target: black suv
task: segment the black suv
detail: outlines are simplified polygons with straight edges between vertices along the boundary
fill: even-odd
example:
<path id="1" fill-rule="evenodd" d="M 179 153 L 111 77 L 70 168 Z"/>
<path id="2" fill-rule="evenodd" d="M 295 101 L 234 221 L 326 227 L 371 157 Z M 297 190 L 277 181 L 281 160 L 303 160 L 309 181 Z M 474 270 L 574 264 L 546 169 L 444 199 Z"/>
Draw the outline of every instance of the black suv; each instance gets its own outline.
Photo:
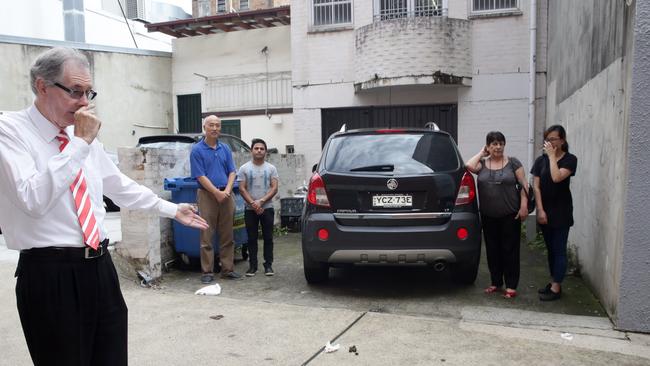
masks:
<path id="1" fill-rule="evenodd" d="M 302 245 L 305 277 L 309 284 L 328 280 L 330 266 L 351 264 L 416 265 L 430 265 L 436 270 L 441 271 L 449 266 L 454 280 L 463 284 L 472 284 L 476 278 L 481 251 L 480 224 L 474 179 L 466 169 L 454 141 L 450 135 L 436 129 L 366 129 L 335 133 L 328 140 L 310 181 L 302 221 Z"/>

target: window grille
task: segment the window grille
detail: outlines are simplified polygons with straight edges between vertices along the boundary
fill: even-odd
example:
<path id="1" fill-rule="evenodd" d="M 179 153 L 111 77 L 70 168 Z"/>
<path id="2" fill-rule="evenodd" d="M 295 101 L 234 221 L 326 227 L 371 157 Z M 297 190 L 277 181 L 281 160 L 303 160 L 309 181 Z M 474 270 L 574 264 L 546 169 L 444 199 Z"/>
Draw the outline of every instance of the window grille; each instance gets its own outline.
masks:
<path id="1" fill-rule="evenodd" d="M 378 0 L 376 3 L 378 14 L 375 15 L 375 20 L 383 20 L 408 17 L 424 17 L 443 16 L 443 12 L 442 1 L 438 0 Z"/>
<path id="2" fill-rule="evenodd" d="M 518 0 L 472 0 L 472 12 L 493 12 L 517 10 L 518 8 Z"/>
<path id="3" fill-rule="evenodd" d="M 240 10 L 249 10 L 249 0 L 240 0 Z"/>
<path id="4" fill-rule="evenodd" d="M 226 0 L 217 0 L 217 13 L 225 13 L 226 11 Z"/>
<path id="5" fill-rule="evenodd" d="M 341 25 L 352 23 L 352 0 L 313 0 L 313 25 L 316 26 Z"/>
<path id="6" fill-rule="evenodd" d="M 198 17 L 203 17 L 211 15 L 210 12 L 210 0 L 198 0 Z"/>

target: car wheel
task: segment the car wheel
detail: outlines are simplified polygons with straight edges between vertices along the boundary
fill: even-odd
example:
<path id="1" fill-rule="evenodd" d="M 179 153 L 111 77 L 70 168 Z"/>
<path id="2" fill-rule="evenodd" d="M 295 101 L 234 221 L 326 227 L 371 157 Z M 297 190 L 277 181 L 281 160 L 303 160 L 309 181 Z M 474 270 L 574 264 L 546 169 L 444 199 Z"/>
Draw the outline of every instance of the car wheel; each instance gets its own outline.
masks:
<path id="1" fill-rule="evenodd" d="M 469 263 L 453 263 L 450 268 L 451 272 L 452 280 L 457 283 L 463 285 L 472 285 L 475 281 L 477 277 L 479 264 L 478 261 L 473 261 Z"/>
<path id="2" fill-rule="evenodd" d="M 307 254 L 303 252 L 303 265 L 305 278 L 308 283 L 311 284 L 321 283 L 327 281 L 329 277 L 329 265 L 326 263 L 318 262 L 311 260 Z"/>

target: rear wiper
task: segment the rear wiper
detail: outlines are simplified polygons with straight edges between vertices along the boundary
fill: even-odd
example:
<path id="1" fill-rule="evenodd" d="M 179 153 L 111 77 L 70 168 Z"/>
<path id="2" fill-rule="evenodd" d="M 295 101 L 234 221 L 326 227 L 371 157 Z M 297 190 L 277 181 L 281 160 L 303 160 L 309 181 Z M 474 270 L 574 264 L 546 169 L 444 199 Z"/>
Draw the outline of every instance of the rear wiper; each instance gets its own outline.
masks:
<path id="1" fill-rule="evenodd" d="M 394 165 L 390 164 L 384 164 L 382 165 L 374 165 L 358 167 L 350 169 L 350 171 L 393 171 L 394 169 Z"/>

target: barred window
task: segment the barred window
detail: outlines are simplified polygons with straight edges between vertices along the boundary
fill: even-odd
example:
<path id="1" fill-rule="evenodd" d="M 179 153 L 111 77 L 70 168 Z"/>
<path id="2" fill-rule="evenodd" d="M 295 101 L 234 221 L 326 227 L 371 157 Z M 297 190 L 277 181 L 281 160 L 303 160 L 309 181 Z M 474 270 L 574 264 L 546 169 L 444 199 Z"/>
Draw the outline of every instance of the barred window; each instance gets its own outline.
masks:
<path id="1" fill-rule="evenodd" d="M 352 23 L 352 0 L 313 0 L 312 24 L 315 26 L 342 25 L 347 25 Z"/>
<path id="2" fill-rule="evenodd" d="M 443 14 L 442 1 L 438 0 L 376 0 L 375 5 L 375 20 L 383 20 L 408 17 L 423 17 L 442 16 Z"/>
<path id="3" fill-rule="evenodd" d="M 226 0 L 217 0 L 217 13 L 225 13 L 226 11 Z"/>
<path id="4" fill-rule="evenodd" d="M 202 17 L 211 15 L 210 12 L 210 0 L 198 0 L 197 4 L 198 6 L 198 17 Z"/>
<path id="5" fill-rule="evenodd" d="M 519 7 L 518 0 L 472 0 L 472 12 L 485 13 L 518 10 Z"/>
<path id="6" fill-rule="evenodd" d="M 249 0 L 240 0 L 240 5 L 239 9 L 242 10 L 249 10 Z"/>

